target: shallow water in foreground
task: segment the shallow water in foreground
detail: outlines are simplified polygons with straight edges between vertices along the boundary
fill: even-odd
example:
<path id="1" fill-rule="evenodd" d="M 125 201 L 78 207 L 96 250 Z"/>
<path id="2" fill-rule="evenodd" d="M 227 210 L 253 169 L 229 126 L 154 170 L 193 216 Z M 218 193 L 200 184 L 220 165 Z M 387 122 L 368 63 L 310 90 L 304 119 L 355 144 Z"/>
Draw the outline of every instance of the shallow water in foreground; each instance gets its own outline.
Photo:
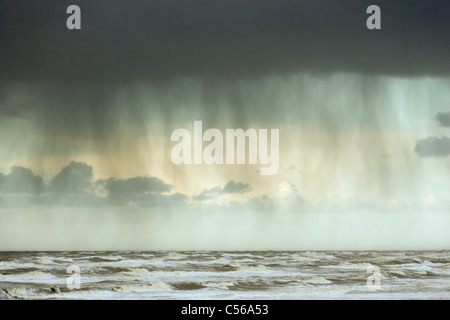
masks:
<path id="1" fill-rule="evenodd" d="M 160 252 L 0 252 L 0 299 L 232 299 L 450 299 L 450 251 L 408 251 L 404 252 L 384 251 L 297 251 L 211 252 L 206 251 Z M 67 273 L 68 266 L 79 266 L 81 288 L 70 290 L 67 286 L 67 278 L 71 282 L 76 275 Z M 367 280 L 374 273 L 366 273 L 370 265 L 380 267 L 379 288 L 374 288 L 375 283 Z"/>

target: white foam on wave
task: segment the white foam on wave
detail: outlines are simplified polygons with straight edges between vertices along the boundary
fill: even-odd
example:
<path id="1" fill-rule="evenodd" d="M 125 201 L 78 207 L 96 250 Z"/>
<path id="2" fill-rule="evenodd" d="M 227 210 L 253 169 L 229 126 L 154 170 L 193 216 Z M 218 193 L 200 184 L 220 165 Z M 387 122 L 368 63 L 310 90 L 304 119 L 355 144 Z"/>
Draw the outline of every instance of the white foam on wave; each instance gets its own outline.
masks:
<path id="1" fill-rule="evenodd" d="M 289 257 L 290 260 L 298 262 L 305 262 L 303 263 L 315 262 L 319 260 L 317 257 L 305 256 L 301 255 L 297 253 L 293 253 L 295 254 L 291 254 Z"/>
<path id="2" fill-rule="evenodd" d="M 100 256 L 94 256 L 96 257 L 104 260 L 117 261 L 123 260 L 126 258 L 122 258 L 124 257 L 118 255 L 114 256 L 109 256 L 104 255 Z"/>
<path id="3" fill-rule="evenodd" d="M 140 253 L 139 256 L 143 258 L 151 258 L 155 257 L 155 255 L 150 253 Z"/>
<path id="4" fill-rule="evenodd" d="M 435 272 L 437 272 L 441 274 L 450 275 L 450 267 L 446 267 L 444 268 L 440 268 L 440 269 Z"/>
<path id="5" fill-rule="evenodd" d="M 228 286 L 229 287 L 234 285 L 234 283 L 230 281 L 226 282 L 202 282 L 201 284 L 206 287 L 216 288 L 220 289 L 224 289 L 228 290 Z"/>
<path id="6" fill-rule="evenodd" d="M 319 289 L 316 287 L 311 288 L 299 287 L 292 287 L 288 289 L 284 290 L 280 290 L 277 294 L 279 298 L 283 298 L 283 296 L 290 298 L 288 299 L 303 298 L 304 296 L 308 296 L 323 297 L 341 295 L 351 290 L 346 287 L 338 287 L 336 286 L 332 287 L 328 286 L 324 286 Z"/>
<path id="7" fill-rule="evenodd" d="M 43 258 L 37 258 L 39 259 L 35 259 L 34 262 L 38 264 L 45 265 L 53 265 L 57 263 L 52 260 L 53 259 Z"/>
<path id="8" fill-rule="evenodd" d="M 3 291 L 8 297 L 15 299 L 42 299 L 51 297 L 53 298 L 57 296 L 61 293 L 59 287 L 55 286 L 55 287 L 32 288 L 19 287 L 9 288 Z"/>
<path id="9" fill-rule="evenodd" d="M 392 271 L 388 271 L 389 274 L 395 275 L 406 276 L 406 274 L 402 271 L 398 270 L 394 270 Z"/>
<path id="10" fill-rule="evenodd" d="M 256 275 L 263 274 L 269 275 L 269 269 L 262 265 L 258 265 L 256 266 L 241 266 L 233 271 L 216 272 L 210 271 L 150 271 L 144 268 L 132 268 L 127 271 L 120 272 L 118 278 L 121 281 L 127 281 L 131 280 L 138 281 L 151 281 L 176 282 L 183 282 L 187 281 L 201 283 L 199 284 L 214 282 L 232 282 L 236 280 L 248 277 L 251 273 Z"/>
<path id="11" fill-rule="evenodd" d="M 253 266 L 243 265 L 245 266 L 239 266 L 237 269 L 237 271 L 246 272 L 263 272 L 268 271 L 268 269 L 267 267 L 263 265 L 259 265 Z"/>
<path id="12" fill-rule="evenodd" d="M 427 271 L 425 270 L 418 270 L 414 272 L 417 274 L 422 275 L 426 275 L 427 273 Z"/>
<path id="13" fill-rule="evenodd" d="M 268 258 L 261 255 L 257 255 L 252 253 L 223 253 L 222 256 L 227 258 L 238 259 L 238 260 L 243 259 L 265 259 Z"/>
<path id="14" fill-rule="evenodd" d="M 69 292 L 65 292 L 58 296 L 58 299 L 72 299 L 93 300 L 112 299 L 116 293 L 108 290 L 97 290 L 93 289 L 95 290 L 74 290 Z"/>
<path id="15" fill-rule="evenodd" d="M 118 292 L 140 292 L 167 291 L 171 291 L 172 289 L 169 285 L 165 283 L 160 281 L 155 283 L 150 284 L 136 285 L 124 285 L 116 287 L 115 287 L 111 290 Z"/>
<path id="16" fill-rule="evenodd" d="M 182 254 L 175 252 L 169 252 L 166 257 L 166 259 L 175 260 L 185 259 L 187 257 L 183 254 Z"/>
<path id="17" fill-rule="evenodd" d="M 292 299 L 336 299 L 337 297 L 341 298 L 352 289 L 348 287 L 323 285 L 325 286 L 313 286 L 309 287 L 298 285 L 296 286 L 291 286 L 277 289 L 277 290 L 252 291 L 244 292 L 240 292 L 236 291 L 232 292 L 232 296 L 225 298 L 228 299 L 237 300 L 248 299 L 257 300 L 262 299 L 266 300 L 281 299 L 291 300 Z"/>
<path id="18" fill-rule="evenodd" d="M 98 268 L 108 267 L 129 268 L 142 268 L 146 266 L 153 267 L 160 267 L 175 266 L 176 261 L 168 262 L 161 258 L 141 259 L 130 259 L 128 260 L 124 258 L 123 260 L 111 260 L 99 262 L 85 261 L 87 260 L 81 261 L 76 261 L 75 264 L 80 266 L 83 269 L 90 269 L 94 270 Z"/>
<path id="19" fill-rule="evenodd" d="M 434 264 L 427 260 L 426 261 L 415 263 L 411 263 L 399 265 L 398 268 L 399 268 L 416 271 L 434 271 L 434 267 L 433 269 Z"/>
<path id="20" fill-rule="evenodd" d="M 156 277 L 162 277 L 160 276 L 169 277 L 174 277 L 182 275 L 183 271 L 150 271 L 144 268 L 131 268 L 127 271 L 124 271 L 119 274 L 124 275 L 130 277 L 136 280 L 144 280 L 153 279 Z"/>
<path id="21" fill-rule="evenodd" d="M 255 254 L 235 254 L 203 253 L 193 256 L 189 253 L 181 253 L 159 252 L 152 255 L 133 253 L 116 252 L 110 255 L 106 252 L 87 252 L 84 258 L 74 258 L 73 264 L 79 265 L 82 271 L 82 290 L 65 291 L 65 281 L 69 275 L 61 274 L 58 278 L 53 271 L 62 272 L 66 258 L 49 253 L 33 256 L 21 256 L 11 261 L 0 261 L 0 283 L 9 281 L 0 287 L 0 298 L 33 299 L 144 299 L 152 298 L 163 299 L 171 298 L 217 299 L 270 299 L 337 298 L 342 299 L 378 297 L 386 298 L 393 294 L 401 298 L 421 298 L 430 295 L 435 298 L 449 297 L 449 282 L 446 275 L 450 274 L 450 264 L 441 258 L 446 254 L 439 253 L 439 260 L 434 260 L 432 255 L 418 254 L 414 256 L 394 253 L 374 255 L 368 255 L 367 261 L 357 253 L 347 259 L 334 257 L 327 252 L 305 252 L 270 252 L 261 260 L 257 260 Z M 372 264 L 380 266 L 382 277 L 382 291 L 370 292 L 366 289 L 367 268 Z M 43 290 L 46 285 L 59 286 L 63 292 L 59 293 Z M 204 287 L 193 290 L 177 283 L 199 284 Z M 351 276 L 349 284 L 328 279 L 344 278 Z M 105 260 L 88 260 L 94 256 Z M 15 274 L 9 274 L 14 268 L 18 269 Z M 35 271 L 25 272 L 24 268 Z M 99 286 L 92 282 L 102 282 Z M 60 255 L 70 256 L 69 252 Z M 355 284 L 357 280 L 361 280 L 360 284 Z M 18 288 L 5 289 L 10 286 Z"/>
<path id="22" fill-rule="evenodd" d="M 64 262 L 73 262 L 73 258 L 67 257 L 63 257 L 57 256 L 59 257 L 55 257 L 52 259 Z"/>
<path id="23" fill-rule="evenodd" d="M 57 279 L 59 278 L 52 274 L 40 271 L 31 271 L 31 272 L 12 274 L 8 274 L 6 275 L 0 274 L 0 281 L 11 282 L 47 282 L 50 280 L 59 280 Z"/>
<path id="24" fill-rule="evenodd" d="M 198 263 L 207 264 L 220 264 L 225 265 L 233 263 L 229 259 L 223 258 L 218 258 L 220 259 L 215 259 L 207 261 L 201 262 L 203 261 L 197 261 Z"/>
<path id="25" fill-rule="evenodd" d="M 324 260 L 322 259 L 329 260 L 337 259 L 335 256 L 324 252 L 319 252 L 309 251 L 305 251 L 307 252 L 302 252 L 302 255 L 312 258 L 319 259 Z"/>
<path id="26" fill-rule="evenodd" d="M 448 260 L 450 261 L 450 252 L 448 251 L 444 251 L 446 252 L 426 252 L 423 256 L 427 258 L 435 259 L 435 258 L 439 259 Z"/>
<path id="27" fill-rule="evenodd" d="M 369 263 L 355 263 L 345 262 L 345 263 L 334 265 L 329 265 L 319 266 L 320 268 L 324 268 L 343 269 L 366 269 L 370 266 L 373 266 Z"/>
<path id="28" fill-rule="evenodd" d="M 21 265 L 14 261 L 0 261 L 0 270 L 4 270 L 13 269 L 20 267 L 20 266 Z"/>
<path id="29" fill-rule="evenodd" d="M 234 263 L 229 260 L 224 258 L 220 258 L 218 259 L 213 259 L 204 261 L 200 260 L 194 261 L 196 260 L 190 260 L 186 261 L 186 264 L 191 265 L 232 265 L 230 264 Z M 240 263 L 235 262 L 238 264 Z"/>
<path id="30" fill-rule="evenodd" d="M 121 274 L 126 276 L 131 277 L 137 280 L 142 279 L 149 279 L 154 277 L 153 273 L 148 270 L 144 268 L 130 268 L 129 271 L 124 271 L 119 274 Z"/>
<path id="31" fill-rule="evenodd" d="M 5 289 L 6 294 L 13 298 L 23 299 L 28 298 L 31 296 L 29 295 L 34 295 L 36 294 L 32 291 L 28 290 L 27 289 L 23 287 L 18 287 L 20 288 L 10 288 L 6 290 Z"/>
<path id="32" fill-rule="evenodd" d="M 302 283 L 317 284 L 329 284 L 333 282 L 321 276 L 310 276 L 312 277 L 308 277 L 303 279 L 298 280 Z"/>

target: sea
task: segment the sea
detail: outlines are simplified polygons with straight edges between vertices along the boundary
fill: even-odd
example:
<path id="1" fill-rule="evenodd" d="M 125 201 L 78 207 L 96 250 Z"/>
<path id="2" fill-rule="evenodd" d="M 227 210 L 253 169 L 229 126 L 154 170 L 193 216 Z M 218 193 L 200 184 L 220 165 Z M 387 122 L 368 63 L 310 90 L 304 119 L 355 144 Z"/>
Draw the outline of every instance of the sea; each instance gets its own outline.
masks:
<path id="1" fill-rule="evenodd" d="M 71 252 L 0 252 L 0 299 L 112 299 L 122 300 L 139 299 L 202 300 L 225 299 L 229 300 L 262 299 L 266 300 L 293 299 L 450 299 L 450 251 L 240 251 L 236 252 L 216 251 L 145 251 Z"/>

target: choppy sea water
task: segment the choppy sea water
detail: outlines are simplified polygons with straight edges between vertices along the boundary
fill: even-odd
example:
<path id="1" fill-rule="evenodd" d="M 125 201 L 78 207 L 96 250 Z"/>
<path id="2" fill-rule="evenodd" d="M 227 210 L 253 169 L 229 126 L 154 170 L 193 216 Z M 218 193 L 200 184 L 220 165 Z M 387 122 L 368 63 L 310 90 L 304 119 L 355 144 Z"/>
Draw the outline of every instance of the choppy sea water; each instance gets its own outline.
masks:
<path id="1" fill-rule="evenodd" d="M 0 252 L 0 299 L 450 299 L 450 251 L 369 252 L 353 251 L 298 251 L 212 252 L 159 252 Z M 66 273 L 69 266 L 77 266 L 80 271 L 80 289 L 69 289 L 66 282 L 70 276 L 69 284 L 75 284 L 76 273 Z M 380 274 L 366 273 L 369 266 L 378 266 Z M 375 275 L 379 280 L 379 288 L 375 280 Z"/>

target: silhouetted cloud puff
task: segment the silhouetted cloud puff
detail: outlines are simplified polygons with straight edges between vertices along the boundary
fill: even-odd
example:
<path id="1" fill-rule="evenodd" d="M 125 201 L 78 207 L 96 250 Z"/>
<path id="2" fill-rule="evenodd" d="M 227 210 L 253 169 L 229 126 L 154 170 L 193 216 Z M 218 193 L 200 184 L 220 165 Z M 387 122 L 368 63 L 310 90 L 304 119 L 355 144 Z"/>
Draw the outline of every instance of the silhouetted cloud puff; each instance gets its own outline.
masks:
<path id="1" fill-rule="evenodd" d="M 28 168 L 13 166 L 9 174 L 0 174 L 0 202 L 9 206 L 24 206 L 28 205 L 41 206 L 91 207 L 102 207 L 110 205 L 118 206 L 163 207 L 186 205 L 189 197 L 181 193 L 170 194 L 172 186 L 155 177 L 136 177 L 125 179 L 110 178 L 105 180 L 93 181 L 93 167 L 85 163 L 72 161 L 69 165 L 63 167 L 61 171 L 53 177 L 47 186 L 41 176 L 36 175 Z M 233 190 L 239 188 L 236 186 L 230 186 Z"/>
<path id="2" fill-rule="evenodd" d="M 145 203 L 148 205 L 151 199 L 155 199 L 155 194 L 159 194 L 159 198 L 161 201 L 161 193 L 170 192 L 171 186 L 159 179 L 154 177 L 135 177 L 130 179 L 121 180 L 113 178 L 110 178 L 104 182 L 104 187 L 108 194 L 108 200 L 112 203 L 118 205 Z M 147 195 L 149 195 L 147 199 L 143 199 Z"/>
<path id="3" fill-rule="evenodd" d="M 450 112 L 443 112 L 445 113 L 439 112 L 435 117 L 436 120 L 441 126 L 446 127 L 450 127 Z"/>
<path id="4" fill-rule="evenodd" d="M 250 185 L 240 182 L 236 182 L 232 180 L 231 180 L 227 182 L 227 183 L 223 188 L 219 187 L 215 187 L 210 189 L 206 189 L 202 191 L 199 195 L 194 196 L 193 199 L 199 201 L 212 199 L 220 195 L 225 194 L 241 194 L 250 191 L 251 189 Z"/>
<path id="5" fill-rule="evenodd" d="M 153 177 L 136 177 L 122 180 L 111 178 L 106 180 L 105 189 L 109 191 L 111 194 L 130 193 L 140 194 L 148 192 L 157 192 L 159 193 L 164 192 L 168 192 L 171 190 L 171 186 L 165 183 L 161 180 L 157 178 Z"/>
<path id="6" fill-rule="evenodd" d="M 450 139 L 444 136 L 440 138 L 436 137 L 429 137 L 425 139 L 418 140 L 415 148 L 415 152 L 421 157 L 445 157 L 450 155 Z"/>
<path id="7" fill-rule="evenodd" d="M 44 185 L 42 177 L 34 174 L 31 170 L 23 167 L 17 166 L 13 166 L 10 173 L 6 175 L 0 174 L 0 193 L 20 193 L 34 195 L 41 194 L 44 190 Z"/>
<path id="8" fill-rule="evenodd" d="M 93 170 L 92 166 L 86 164 L 81 162 L 76 162 L 72 161 L 69 165 L 63 168 L 51 181 L 50 185 L 52 190 L 57 193 L 82 193 L 87 191 L 91 186 L 93 175 Z"/>
<path id="9" fill-rule="evenodd" d="M 232 180 L 231 180 L 222 188 L 221 193 L 244 193 L 250 191 L 251 189 L 250 185 L 240 182 L 236 182 Z"/>

